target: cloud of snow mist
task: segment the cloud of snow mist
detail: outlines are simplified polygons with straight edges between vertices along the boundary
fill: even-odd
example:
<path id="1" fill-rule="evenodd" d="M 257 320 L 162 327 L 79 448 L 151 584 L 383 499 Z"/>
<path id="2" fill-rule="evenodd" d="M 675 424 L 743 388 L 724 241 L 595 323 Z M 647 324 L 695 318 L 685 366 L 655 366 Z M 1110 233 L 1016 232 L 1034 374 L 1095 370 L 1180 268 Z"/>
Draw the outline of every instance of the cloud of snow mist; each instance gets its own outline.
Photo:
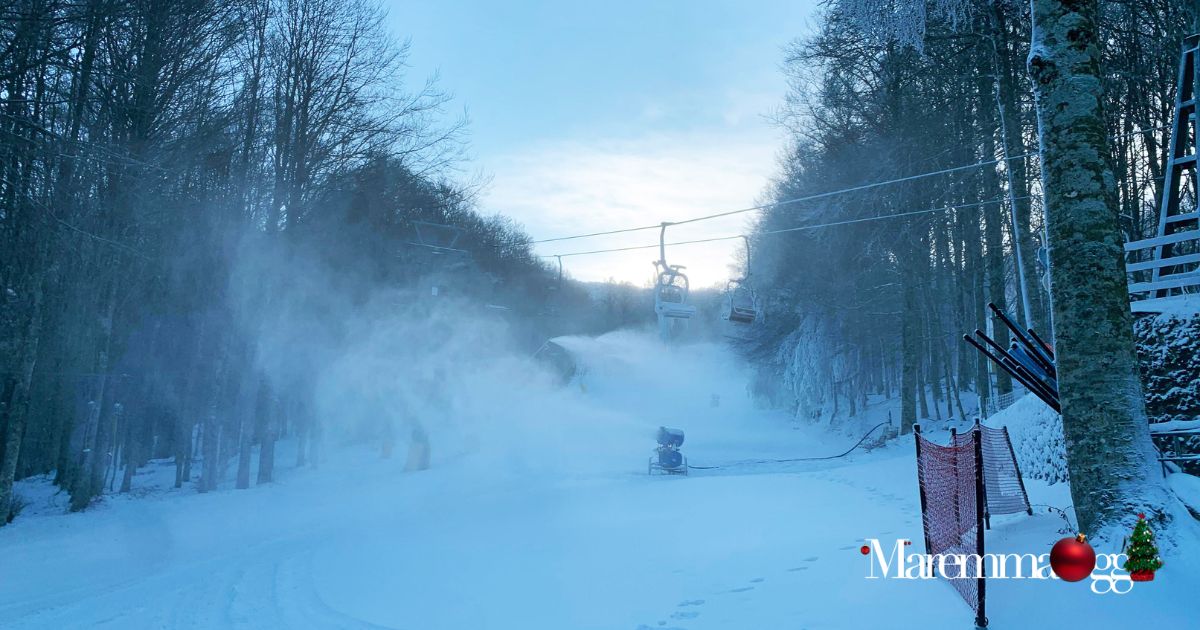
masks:
<path id="1" fill-rule="evenodd" d="M 580 400 L 577 391 L 563 388 L 552 374 L 513 340 L 513 315 L 464 296 L 433 296 L 425 290 L 389 288 L 382 283 L 363 280 L 364 274 L 344 271 L 315 255 L 296 254 L 301 248 L 276 246 L 253 238 L 239 246 L 229 296 L 237 325 L 247 340 L 255 373 L 243 377 L 241 406 L 252 418 L 262 413 L 260 382 L 278 402 L 292 436 L 307 422 L 321 452 L 347 445 L 366 447 L 382 458 L 387 435 L 393 438 L 392 457 L 404 462 L 415 433 L 428 435 L 434 468 L 452 462 L 503 468 L 578 468 L 600 460 L 594 454 L 636 443 L 641 450 L 645 439 L 626 418 Z M 277 464 L 290 467 L 290 459 Z"/>
<path id="2" fill-rule="evenodd" d="M 230 296 L 240 305 L 239 323 L 254 341 L 255 363 L 289 415 L 292 435 L 306 418 L 316 428 L 323 452 L 350 444 L 365 447 L 381 458 L 387 434 L 395 438 L 391 457 L 404 462 L 415 432 L 429 436 L 433 468 L 452 466 L 478 470 L 488 476 L 535 474 L 626 474 L 643 470 L 654 444 L 654 430 L 662 424 L 688 430 L 688 440 L 734 443 L 745 437 L 743 418 L 753 414 L 743 364 L 717 343 L 664 346 L 652 332 L 619 331 L 596 338 L 565 337 L 554 340 L 574 356 L 579 372 L 571 383 L 561 384 L 550 366 L 534 358 L 530 349 L 513 340 L 522 324 L 511 312 L 496 310 L 468 297 L 432 296 L 429 292 L 355 283 L 356 275 L 334 271 L 331 265 L 255 246 L 244 248 Z"/>
<path id="3" fill-rule="evenodd" d="M 434 466 L 449 465 L 475 469 L 491 478 L 527 475 L 626 474 L 640 472 L 651 451 L 655 429 L 662 424 L 686 429 L 691 440 L 730 444 L 746 438 L 743 418 L 753 413 L 741 366 L 725 349 L 707 343 L 668 348 L 649 332 L 620 331 L 597 337 L 565 337 L 554 340 L 572 354 L 579 372 L 571 382 L 561 385 L 547 367 L 510 344 L 505 321 L 467 302 L 447 302 L 415 317 L 407 310 L 370 317 L 366 308 L 353 341 L 321 374 L 315 394 L 317 412 L 370 440 L 379 432 L 381 419 L 396 422 L 397 456 L 403 458 L 412 428 L 419 426 L 430 436 Z M 372 308 L 377 309 L 391 300 L 382 296 Z"/>

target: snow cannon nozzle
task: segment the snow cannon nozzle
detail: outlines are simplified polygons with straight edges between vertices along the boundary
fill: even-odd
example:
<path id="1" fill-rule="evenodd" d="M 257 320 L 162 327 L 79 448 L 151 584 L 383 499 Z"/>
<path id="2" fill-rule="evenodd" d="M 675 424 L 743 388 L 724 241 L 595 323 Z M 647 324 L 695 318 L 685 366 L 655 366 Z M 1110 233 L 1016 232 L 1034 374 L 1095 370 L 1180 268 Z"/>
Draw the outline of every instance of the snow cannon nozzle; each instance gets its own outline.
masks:
<path id="1" fill-rule="evenodd" d="M 656 440 L 659 445 L 678 448 L 684 443 L 684 430 L 660 426 L 656 436 Z"/>

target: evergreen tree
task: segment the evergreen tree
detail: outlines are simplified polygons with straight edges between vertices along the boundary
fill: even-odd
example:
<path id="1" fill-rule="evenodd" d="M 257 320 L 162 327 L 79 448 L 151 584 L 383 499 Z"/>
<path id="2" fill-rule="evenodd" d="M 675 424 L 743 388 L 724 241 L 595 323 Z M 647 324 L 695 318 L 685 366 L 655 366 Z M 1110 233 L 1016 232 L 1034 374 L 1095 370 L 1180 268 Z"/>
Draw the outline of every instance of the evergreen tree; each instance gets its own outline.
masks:
<path id="1" fill-rule="evenodd" d="M 1140 573 L 1144 576 L 1149 573 L 1152 580 L 1152 574 L 1163 566 L 1163 562 L 1159 556 L 1154 533 L 1150 528 L 1143 513 L 1139 513 L 1129 544 L 1126 550 L 1128 558 L 1123 567 L 1132 574 Z"/>

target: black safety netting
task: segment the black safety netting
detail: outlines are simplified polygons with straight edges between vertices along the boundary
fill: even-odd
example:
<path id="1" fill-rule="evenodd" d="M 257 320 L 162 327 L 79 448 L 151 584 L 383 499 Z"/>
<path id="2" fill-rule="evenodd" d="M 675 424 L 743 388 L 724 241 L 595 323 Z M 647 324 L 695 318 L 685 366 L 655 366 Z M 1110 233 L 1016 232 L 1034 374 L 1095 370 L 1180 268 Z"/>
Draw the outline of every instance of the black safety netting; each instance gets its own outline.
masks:
<path id="1" fill-rule="evenodd" d="M 1031 513 L 1031 508 L 1021 478 L 1020 473 L 1006 428 L 995 428 L 977 424 L 971 431 L 954 436 L 955 445 L 971 445 L 972 434 L 979 432 L 982 440 L 983 462 L 983 475 L 986 499 L 985 508 L 987 516 L 1024 512 Z"/>
<path id="2" fill-rule="evenodd" d="M 950 446 L 941 446 L 916 434 L 918 449 L 918 479 L 922 493 L 923 523 L 928 554 L 966 554 L 979 557 L 983 554 L 979 530 L 982 525 L 976 502 L 976 474 L 978 463 L 972 433 L 956 437 Z M 981 610 L 980 580 L 957 577 L 948 581 L 957 590 L 976 613 Z M 970 567 L 956 568 L 960 576 L 974 574 L 977 570 L 973 561 Z"/>

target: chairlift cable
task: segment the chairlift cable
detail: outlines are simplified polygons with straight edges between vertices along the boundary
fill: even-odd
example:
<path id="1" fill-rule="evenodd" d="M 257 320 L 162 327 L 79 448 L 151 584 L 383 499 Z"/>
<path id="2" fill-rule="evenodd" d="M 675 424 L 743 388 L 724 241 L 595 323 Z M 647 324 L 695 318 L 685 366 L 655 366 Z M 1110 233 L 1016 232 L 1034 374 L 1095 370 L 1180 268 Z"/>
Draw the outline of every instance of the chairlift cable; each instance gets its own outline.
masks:
<path id="1" fill-rule="evenodd" d="M 1008 156 L 1007 160 L 1000 158 L 953 167 L 886 180 L 870 182 L 866 184 L 789 199 L 732 210 L 667 222 L 675 226 L 711 220 L 718 218 L 773 208 L 836 196 L 847 193 L 864 191 L 873 188 L 928 178 L 937 175 L 944 175 L 974 168 L 993 166 L 1005 162 L 1010 162 L 1038 156 L 1038 151 L 1032 151 L 1025 154 Z M 603 232 L 565 236 L 555 236 L 551 239 L 542 239 L 529 241 L 529 245 L 538 245 L 542 243 L 591 238 L 595 236 L 606 236 L 612 234 L 622 234 L 660 228 L 663 223 L 657 223 L 650 226 L 607 230 Z M 1163 130 L 1171 125 L 1162 125 L 1132 132 L 1114 134 L 1111 139 L 1135 137 L 1145 133 Z"/>
<path id="2" fill-rule="evenodd" d="M 860 218 L 759 232 L 754 235 L 771 235 L 858 223 L 956 210 L 1004 202 L 1006 197 L 999 198 L 966 204 L 958 204 L 894 214 Z M 560 254 L 541 255 L 538 257 L 547 258 L 566 257 L 659 248 L 658 244 L 564 253 Z M 753 235 L 738 234 L 736 235 L 724 236 L 665 243 L 670 246 L 697 244 L 745 238 Z M 1018 200 L 1029 199 L 1033 196 L 1021 196 Z"/>
<path id="3" fill-rule="evenodd" d="M 892 184 L 905 182 L 1000 163 L 1002 159 L 983 162 L 888 180 L 880 181 L 842 189 L 809 195 L 696 217 L 674 221 L 664 222 L 670 225 L 681 225 L 719 218 L 835 196 L 848 193 L 861 191 Z M 530 241 L 531 244 L 537 244 L 648 230 L 661 228 L 662 223 L 659 224 L 628 228 Z M 1019 159 L 1035 155 L 1031 153 L 1010 158 Z"/>

